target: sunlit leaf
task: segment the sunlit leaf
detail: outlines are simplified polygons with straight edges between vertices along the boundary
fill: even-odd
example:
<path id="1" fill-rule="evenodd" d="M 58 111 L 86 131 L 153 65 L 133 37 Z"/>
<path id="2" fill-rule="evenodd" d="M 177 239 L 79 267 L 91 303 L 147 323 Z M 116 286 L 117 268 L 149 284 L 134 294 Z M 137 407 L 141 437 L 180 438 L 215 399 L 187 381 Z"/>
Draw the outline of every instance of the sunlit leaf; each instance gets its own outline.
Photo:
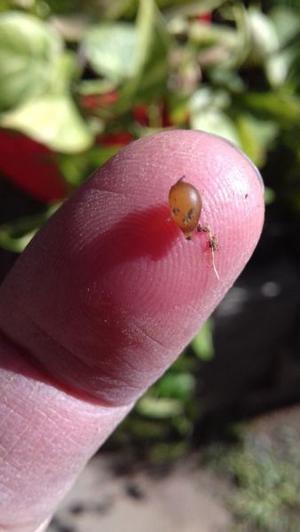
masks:
<path id="1" fill-rule="evenodd" d="M 189 398 L 195 386 L 195 379 L 192 374 L 185 372 L 187 373 L 168 373 L 161 379 L 156 383 L 155 388 L 155 393 L 162 397 L 174 398 L 178 399 L 185 400 Z"/>
<path id="2" fill-rule="evenodd" d="M 204 131 L 222 136 L 237 145 L 239 145 L 239 138 L 234 123 L 231 119 L 225 112 L 225 110 L 229 104 L 230 100 L 224 91 L 220 91 L 215 93 L 207 87 L 203 87 L 194 94 L 190 101 L 190 122 L 192 128 Z"/>
<path id="3" fill-rule="evenodd" d="M 92 80 L 81 80 L 77 87 L 78 92 L 83 95 L 100 94 L 104 94 L 113 90 L 114 86 L 113 82 L 107 79 L 94 79 Z"/>
<path id="4" fill-rule="evenodd" d="M 223 112 L 216 109 L 212 109 L 205 112 L 199 113 L 198 115 L 194 115 L 191 120 L 191 124 L 192 128 L 221 136 L 232 142 L 238 146 L 239 144 L 239 140 L 237 132 L 233 121 Z"/>
<path id="5" fill-rule="evenodd" d="M 77 152 L 85 150 L 91 145 L 93 138 L 89 128 L 80 115 L 70 96 L 63 94 L 55 96 L 45 96 L 32 101 L 29 101 L 22 106 L 11 112 L 4 114 L 1 119 L 0 124 L 4 127 L 18 130 L 39 141 L 45 144 L 52 149 L 62 152 Z"/>
<path id="6" fill-rule="evenodd" d="M 35 231 L 30 232 L 20 237 L 15 238 L 11 236 L 8 232 L 0 229 L 0 247 L 14 253 L 21 253 L 28 245 L 35 234 Z"/>
<path id="7" fill-rule="evenodd" d="M 275 26 L 279 40 L 280 46 L 280 50 L 271 57 L 267 65 L 267 73 L 274 85 L 274 79 L 277 85 L 282 83 L 288 79 L 296 82 L 299 88 L 300 82 L 300 70 L 299 66 L 300 50 L 299 44 L 300 40 L 300 17 L 298 11 L 291 6 L 277 6 L 271 10 L 270 17 Z"/>
<path id="8" fill-rule="evenodd" d="M 134 59 L 137 43 L 137 36 L 135 27 L 132 23 L 119 22 L 117 23 L 104 23 L 91 28 L 87 33 L 82 45 L 85 56 L 94 70 L 98 73 L 117 84 L 127 78 L 133 76 L 135 69 Z"/>
<path id="9" fill-rule="evenodd" d="M 173 416 L 182 414 L 182 403 L 175 399 L 160 398 L 160 399 L 152 397 L 145 396 L 138 402 L 137 407 L 137 411 L 141 414 L 148 417 L 158 418 L 167 418 Z"/>
<path id="10" fill-rule="evenodd" d="M 238 98 L 240 104 L 246 106 L 250 110 L 256 113 L 257 116 L 269 119 L 276 120 L 280 123 L 290 125 L 294 123 L 298 125 L 300 118 L 300 98 L 288 92 L 282 92 L 252 92 L 241 95 Z"/>
<path id="11" fill-rule="evenodd" d="M 300 24 L 299 11 L 292 9 L 292 5 L 283 7 L 278 5 L 271 10 L 269 14 L 269 17 L 272 21 L 276 30 L 281 47 L 282 46 L 286 45 L 292 37 L 296 35 L 300 28 Z"/>
<path id="12" fill-rule="evenodd" d="M 136 24 L 137 39 L 134 58 L 132 58 L 134 67 L 134 78 L 124 87 L 123 98 L 136 94 L 145 97 L 146 93 L 151 98 L 156 97 L 166 89 L 167 73 L 167 55 L 169 44 L 170 44 L 166 26 L 155 4 L 154 0 L 140 0 L 139 5 L 139 9 Z"/>
<path id="13" fill-rule="evenodd" d="M 253 115 L 249 114 L 241 113 L 237 117 L 235 122 L 239 139 L 240 145 L 243 150 L 254 163 L 258 166 L 262 166 L 266 159 L 266 154 L 277 134 L 279 129 L 276 122 L 256 119 Z"/>
<path id="14" fill-rule="evenodd" d="M 288 75 L 289 69 L 292 59 L 289 53 L 285 51 L 286 52 L 276 52 L 266 60 L 265 65 L 265 69 L 267 78 L 272 86 L 276 87 L 282 85 L 286 80 Z"/>
<path id="15" fill-rule="evenodd" d="M 112 19 L 118 19 L 122 17 L 130 18 L 135 15 L 138 7 L 139 0 L 113 0 L 115 1 L 107 0 L 101 0 L 102 3 L 105 3 L 105 7 L 104 12 L 105 18 Z"/>
<path id="16" fill-rule="evenodd" d="M 140 0 L 136 23 L 122 22 L 107 22 L 94 27 L 89 30 L 83 42 L 82 49 L 90 64 L 97 73 L 116 85 L 120 85 L 119 96 L 115 109 L 122 112 L 131 107 L 133 99 L 158 97 L 158 94 L 166 90 L 167 72 L 167 54 L 169 43 L 167 29 L 153 0 Z"/>
<path id="17" fill-rule="evenodd" d="M 265 15 L 261 10 L 253 6 L 251 6 L 248 11 L 247 21 L 249 26 L 251 43 L 251 61 L 255 63 L 261 62 L 263 60 L 268 56 L 279 49 L 279 40 L 275 26 L 270 18 Z"/>
<path id="18" fill-rule="evenodd" d="M 51 27 L 38 19 L 18 12 L 10 12 L 0 15 L 0 77 L 1 81 L 0 102 L 0 109 L 6 109 L 19 104 L 26 99 L 41 95 L 50 87 L 53 77 L 53 69 L 56 69 L 63 49 L 63 44 L 60 38 Z"/>

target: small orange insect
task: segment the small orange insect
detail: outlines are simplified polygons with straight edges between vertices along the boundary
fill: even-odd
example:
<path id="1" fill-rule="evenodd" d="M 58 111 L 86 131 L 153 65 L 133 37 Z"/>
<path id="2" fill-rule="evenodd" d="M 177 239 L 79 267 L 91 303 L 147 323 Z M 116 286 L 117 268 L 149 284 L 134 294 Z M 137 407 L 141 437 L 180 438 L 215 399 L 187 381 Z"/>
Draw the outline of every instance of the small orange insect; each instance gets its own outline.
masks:
<path id="1" fill-rule="evenodd" d="M 216 238 L 207 225 L 201 226 L 199 222 L 202 209 L 202 200 L 199 192 L 196 187 L 189 183 L 184 181 L 184 175 L 170 188 L 168 200 L 172 218 L 176 224 L 182 231 L 186 239 L 190 241 L 194 231 L 207 233 L 208 237 L 208 244 L 212 254 L 213 269 L 218 280 L 220 278 L 216 268 L 214 254 L 218 247 Z"/>

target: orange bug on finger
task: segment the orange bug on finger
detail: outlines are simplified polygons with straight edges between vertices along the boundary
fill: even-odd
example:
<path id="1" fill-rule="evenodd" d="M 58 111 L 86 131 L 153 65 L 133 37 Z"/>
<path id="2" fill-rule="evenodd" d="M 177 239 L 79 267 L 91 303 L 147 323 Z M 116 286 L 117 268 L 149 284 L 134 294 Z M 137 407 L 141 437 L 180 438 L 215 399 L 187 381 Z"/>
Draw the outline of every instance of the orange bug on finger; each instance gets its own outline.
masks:
<path id="1" fill-rule="evenodd" d="M 195 186 L 185 181 L 183 176 L 170 188 L 169 193 L 168 200 L 172 218 L 175 223 L 181 230 L 187 240 L 191 240 L 192 235 L 195 231 L 207 233 L 208 239 L 208 243 L 212 256 L 213 268 L 217 279 L 219 279 L 219 275 L 215 265 L 215 258 L 214 254 L 218 247 L 216 237 L 211 232 L 210 228 L 206 225 L 203 226 L 199 223 L 202 209 L 202 199 L 199 192 Z"/>

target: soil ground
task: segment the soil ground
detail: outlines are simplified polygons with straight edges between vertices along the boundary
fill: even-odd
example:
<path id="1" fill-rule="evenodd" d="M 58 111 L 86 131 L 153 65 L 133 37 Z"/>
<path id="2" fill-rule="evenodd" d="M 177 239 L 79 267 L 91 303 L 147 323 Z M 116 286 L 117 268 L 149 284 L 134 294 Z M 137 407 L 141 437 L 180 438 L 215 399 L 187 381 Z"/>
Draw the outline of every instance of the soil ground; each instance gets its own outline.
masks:
<path id="1" fill-rule="evenodd" d="M 138 466 L 122 474 L 116 473 L 121 456 L 113 453 L 102 453 L 93 458 L 83 472 L 72 490 L 64 500 L 47 532 L 231 532 L 234 527 L 234 520 L 227 506 L 228 497 L 235 489 L 228 479 L 206 467 L 204 469 L 199 466 L 199 456 L 191 456 L 188 460 L 177 462 L 170 471 L 153 472 L 148 466 Z M 300 434 L 300 407 L 294 407 L 259 417 L 248 423 L 246 430 L 252 437 L 278 445 L 278 434 L 284 429 L 288 429 L 294 434 L 295 446 L 299 448 Z"/>
<path id="2" fill-rule="evenodd" d="M 221 482 L 209 471 L 195 470 L 195 464 L 176 465 L 172 472 L 163 477 L 153 478 L 149 472 L 142 470 L 127 477 L 116 477 L 111 471 L 110 466 L 114 456 L 97 456 L 91 461 L 66 499 L 50 527 L 49 532 L 121 532 L 222 532 L 229 529 L 231 518 L 222 501 L 222 494 L 224 487 Z"/>

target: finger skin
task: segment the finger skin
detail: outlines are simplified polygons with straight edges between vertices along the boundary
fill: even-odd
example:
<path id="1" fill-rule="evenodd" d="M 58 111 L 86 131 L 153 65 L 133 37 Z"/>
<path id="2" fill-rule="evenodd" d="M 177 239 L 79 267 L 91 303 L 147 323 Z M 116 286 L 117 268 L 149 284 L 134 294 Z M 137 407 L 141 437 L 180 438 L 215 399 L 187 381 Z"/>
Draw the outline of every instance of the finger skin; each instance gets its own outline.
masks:
<path id="1" fill-rule="evenodd" d="M 252 164 L 230 144 L 216 136 L 190 131 L 171 131 L 143 139 L 129 145 L 94 175 L 56 214 L 27 248 L 2 286 L 0 292 L 0 329 L 2 333 L 0 352 L 0 389 L 5 400 L 0 406 L 0 530 L 15 525 L 14 531 L 29 532 L 49 515 L 86 461 L 148 386 L 160 376 L 181 351 L 225 294 L 252 254 L 262 229 L 264 210 L 262 185 Z M 170 218 L 167 202 L 169 188 L 183 175 L 200 190 L 203 203 L 201 223 L 209 225 L 219 242 L 215 258 L 220 280 L 215 275 L 206 233 L 198 233 L 188 242 Z"/>

